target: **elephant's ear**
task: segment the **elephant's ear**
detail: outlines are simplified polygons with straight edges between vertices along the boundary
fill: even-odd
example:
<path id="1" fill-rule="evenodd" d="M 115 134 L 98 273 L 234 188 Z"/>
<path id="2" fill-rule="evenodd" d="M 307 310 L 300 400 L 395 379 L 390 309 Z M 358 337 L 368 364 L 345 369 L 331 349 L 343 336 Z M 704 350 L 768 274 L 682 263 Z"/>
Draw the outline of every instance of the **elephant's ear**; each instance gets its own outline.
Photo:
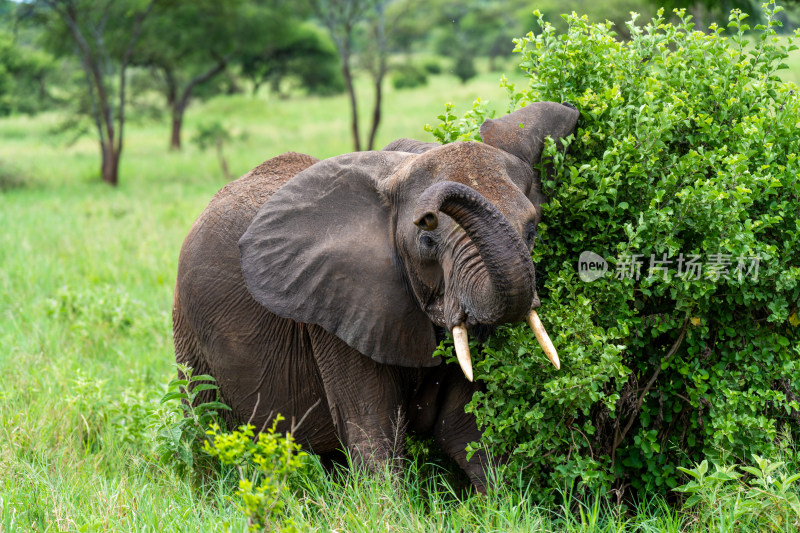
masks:
<path id="1" fill-rule="evenodd" d="M 389 177 L 413 155 L 396 152 L 363 152 L 341 156 L 320 162 L 300 173 L 275 193 L 261 208 L 239 241 L 243 277 L 248 289 L 256 301 L 275 314 L 300 322 L 319 325 L 365 355 L 380 363 L 417 367 L 439 365 L 439 359 L 431 357 L 436 344 L 433 324 L 410 295 L 394 250 L 390 207 L 381 193 L 380 181 Z"/>
<path id="2" fill-rule="evenodd" d="M 480 126 L 480 134 L 483 142 L 487 144 L 503 150 L 516 156 L 530 165 L 537 163 L 543 150 L 545 137 L 549 136 L 555 139 L 567 136 L 573 132 L 580 114 L 574 106 L 552 102 L 537 102 L 528 105 L 507 115 L 497 119 L 488 119 Z"/>
<path id="3" fill-rule="evenodd" d="M 419 141 L 407 138 L 402 138 L 394 141 L 385 146 L 381 151 L 392 151 L 412 153 L 417 154 L 421 154 L 430 150 L 442 146 L 439 144 Z"/>

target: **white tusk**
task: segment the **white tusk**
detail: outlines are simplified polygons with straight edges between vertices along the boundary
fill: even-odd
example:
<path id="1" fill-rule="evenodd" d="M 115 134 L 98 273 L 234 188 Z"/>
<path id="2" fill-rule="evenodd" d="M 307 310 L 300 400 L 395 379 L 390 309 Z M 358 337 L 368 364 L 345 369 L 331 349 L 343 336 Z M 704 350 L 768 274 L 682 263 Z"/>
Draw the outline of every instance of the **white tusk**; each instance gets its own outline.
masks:
<path id="1" fill-rule="evenodd" d="M 471 382 L 473 381 L 473 373 L 469 347 L 467 331 L 465 325 L 462 323 L 453 327 L 452 333 L 454 340 L 454 346 L 459 364 L 466 378 Z"/>
<path id="2" fill-rule="evenodd" d="M 533 331 L 539 344 L 550 361 L 557 369 L 560 369 L 560 361 L 557 352 L 548 335 L 535 309 L 531 311 L 527 318 L 527 322 Z"/>

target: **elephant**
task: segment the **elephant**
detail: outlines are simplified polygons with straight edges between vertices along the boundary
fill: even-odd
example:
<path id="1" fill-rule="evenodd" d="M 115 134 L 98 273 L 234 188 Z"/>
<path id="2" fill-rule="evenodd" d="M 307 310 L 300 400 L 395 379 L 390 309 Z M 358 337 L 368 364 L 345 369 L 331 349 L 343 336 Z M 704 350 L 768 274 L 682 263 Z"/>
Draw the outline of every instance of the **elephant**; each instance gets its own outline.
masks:
<path id="1" fill-rule="evenodd" d="M 480 387 L 473 379 L 467 334 L 481 335 L 500 324 L 528 321 L 552 363 L 559 368 L 559 359 L 536 313 L 540 305 L 531 253 L 544 199 L 538 170 L 546 136 L 558 140 L 573 133 L 580 113 L 570 104 L 535 102 L 497 119 L 486 119 L 479 131 L 483 142 L 458 142 L 442 145 L 400 138 L 378 151 L 349 153 L 321 161 L 293 151 L 268 160 L 219 191 L 192 226 L 180 250 L 173 310 L 174 347 L 177 362 L 215 378 L 221 400 L 230 407 L 226 422 L 261 427 L 278 412 L 286 419 L 277 428 L 289 430 L 288 420 L 304 420 L 292 432 L 296 441 L 325 460 L 349 451 L 355 464 L 371 467 L 393 464 L 403 455 L 406 432 L 430 437 L 464 470 L 477 491 L 486 491 L 489 456 L 481 450 L 467 459 L 466 444 L 480 440 L 482 432 L 465 406 Z M 459 365 L 445 363 L 433 352 L 449 330 L 453 332 Z"/>

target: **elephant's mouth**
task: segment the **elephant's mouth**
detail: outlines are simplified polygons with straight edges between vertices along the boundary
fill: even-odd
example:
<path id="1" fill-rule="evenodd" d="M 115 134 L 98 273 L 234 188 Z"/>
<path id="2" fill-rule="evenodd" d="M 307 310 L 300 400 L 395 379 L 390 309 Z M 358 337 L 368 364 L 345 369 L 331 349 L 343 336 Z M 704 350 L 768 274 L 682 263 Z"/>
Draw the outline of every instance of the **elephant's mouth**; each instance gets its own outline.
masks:
<path id="1" fill-rule="evenodd" d="M 465 376 L 469 381 L 473 381 L 473 373 L 471 357 L 469 347 L 469 334 L 480 342 L 485 342 L 488 338 L 497 328 L 498 324 L 482 324 L 474 319 L 467 313 L 462 311 L 462 316 L 461 320 L 448 319 L 442 297 L 434 297 L 426 306 L 426 312 L 433 322 L 444 329 L 448 329 L 448 323 L 456 325 L 449 328 L 453 335 L 456 354 L 460 366 Z M 534 300 L 534 306 L 525 318 L 526 322 L 533 331 L 538 343 L 551 363 L 560 370 L 560 360 L 556 350 L 538 315 L 539 300 L 537 295 Z"/>
<path id="2" fill-rule="evenodd" d="M 477 320 L 467 312 L 462 312 L 463 320 L 448 319 L 445 312 L 443 301 L 443 295 L 439 294 L 431 298 L 427 305 L 424 306 L 424 310 L 433 323 L 440 328 L 444 332 L 452 330 L 452 326 L 448 328 L 448 324 L 454 324 L 463 321 L 469 330 L 471 337 L 477 340 L 481 343 L 485 342 L 495 331 L 499 326 L 499 324 L 486 324 L 482 323 Z"/>
<path id="3" fill-rule="evenodd" d="M 454 340 L 454 346 L 459 364 L 465 376 L 469 381 L 473 381 L 473 374 L 471 357 L 469 347 L 469 339 L 467 331 L 467 326 L 463 323 L 459 323 L 452 328 L 452 332 Z M 557 352 L 538 315 L 536 309 L 532 309 L 526 317 L 526 321 L 533 332 L 540 346 L 551 363 L 558 369 L 560 369 L 560 361 Z M 486 327 L 493 328 L 489 333 L 497 326 L 476 325 L 478 326 L 469 328 L 479 335 L 484 332 Z"/>

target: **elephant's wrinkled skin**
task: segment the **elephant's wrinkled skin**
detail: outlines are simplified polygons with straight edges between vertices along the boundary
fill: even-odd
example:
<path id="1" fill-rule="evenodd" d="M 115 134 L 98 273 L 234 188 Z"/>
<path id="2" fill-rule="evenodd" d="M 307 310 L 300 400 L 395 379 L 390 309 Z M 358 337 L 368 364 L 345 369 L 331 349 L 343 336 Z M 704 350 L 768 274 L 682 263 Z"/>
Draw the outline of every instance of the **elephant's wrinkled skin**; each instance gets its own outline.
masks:
<path id="1" fill-rule="evenodd" d="M 479 490 L 485 489 L 484 456 L 477 452 L 468 463 L 464 446 L 481 438 L 474 417 L 463 412 L 477 386 L 466 379 L 457 365 L 446 365 L 431 355 L 444 330 L 462 324 L 474 331 L 497 324 L 519 321 L 539 305 L 530 253 L 540 215 L 540 181 L 531 165 L 539 160 L 545 135 L 558 139 L 573 132 L 579 113 L 570 106 L 543 101 L 481 126 L 484 143 L 466 142 L 442 146 L 402 139 L 380 151 L 348 154 L 322 161 L 293 152 L 272 158 L 220 191 L 193 225 L 181 249 L 173 311 L 176 360 L 215 377 L 224 402 L 231 406 L 230 422 L 261 425 L 275 413 L 299 420 L 318 400 L 294 436 L 309 449 L 324 456 L 346 447 L 358 462 L 380 462 L 400 455 L 405 431 L 431 435 L 466 472 Z"/>

